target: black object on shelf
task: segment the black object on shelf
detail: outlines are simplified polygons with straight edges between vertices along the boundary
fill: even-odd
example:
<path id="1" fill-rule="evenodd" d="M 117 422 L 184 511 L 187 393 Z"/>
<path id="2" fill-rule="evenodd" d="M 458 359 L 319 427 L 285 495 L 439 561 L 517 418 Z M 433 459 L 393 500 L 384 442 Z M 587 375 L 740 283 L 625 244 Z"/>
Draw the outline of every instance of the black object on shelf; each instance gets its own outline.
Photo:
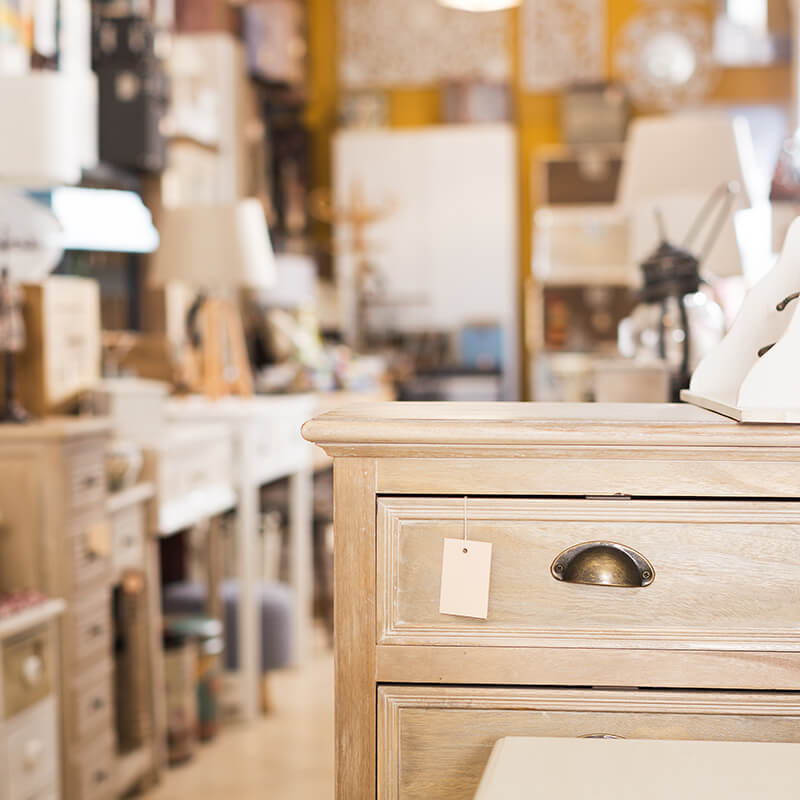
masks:
<path id="1" fill-rule="evenodd" d="M 94 22 L 92 52 L 93 67 L 97 75 L 99 96 L 99 153 L 102 161 L 121 167 L 148 172 L 157 172 L 164 169 L 166 162 L 166 141 L 161 129 L 168 102 L 168 84 L 164 65 L 157 52 L 158 32 L 152 23 L 140 17 L 97 17 Z"/>

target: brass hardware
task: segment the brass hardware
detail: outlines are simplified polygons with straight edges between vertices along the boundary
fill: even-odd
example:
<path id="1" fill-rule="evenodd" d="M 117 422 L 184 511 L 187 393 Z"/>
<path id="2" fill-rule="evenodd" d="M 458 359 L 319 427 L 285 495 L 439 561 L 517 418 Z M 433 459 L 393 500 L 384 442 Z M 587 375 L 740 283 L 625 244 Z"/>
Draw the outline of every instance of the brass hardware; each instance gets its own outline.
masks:
<path id="1" fill-rule="evenodd" d="M 652 565 L 644 556 L 632 549 L 613 542 L 595 541 L 580 544 L 565 550 L 557 556 L 551 566 L 551 573 L 556 580 L 569 583 L 626 587 L 645 587 L 651 584 L 655 577 L 655 571 Z"/>

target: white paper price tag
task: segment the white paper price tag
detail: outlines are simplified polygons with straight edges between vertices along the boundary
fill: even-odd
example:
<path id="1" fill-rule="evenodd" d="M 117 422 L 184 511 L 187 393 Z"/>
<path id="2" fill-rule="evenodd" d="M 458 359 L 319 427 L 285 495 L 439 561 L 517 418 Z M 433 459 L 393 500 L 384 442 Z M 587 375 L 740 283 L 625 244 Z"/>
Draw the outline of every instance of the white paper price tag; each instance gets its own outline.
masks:
<path id="1" fill-rule="evenodd" d="M 486 619 L 488 615 L 488 603 L 490 583 L 492 543 L 459 539 L 444 539 L 440 601 L 440 613 L 444 614 Z"/>

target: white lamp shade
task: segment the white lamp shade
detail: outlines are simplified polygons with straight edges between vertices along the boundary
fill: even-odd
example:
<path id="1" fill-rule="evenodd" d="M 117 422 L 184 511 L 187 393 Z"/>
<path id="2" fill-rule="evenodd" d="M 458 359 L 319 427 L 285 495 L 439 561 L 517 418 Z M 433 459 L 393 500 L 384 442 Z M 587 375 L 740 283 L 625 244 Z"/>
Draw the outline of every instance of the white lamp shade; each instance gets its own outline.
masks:
<path id="1" fill-rule="evenodd" d="M 0 109 L 4 123 L 0 128 L 0 183 L 25 188 L 42 188 L 80 182 L 82 168 L 93 166 L 97 160 L 97 83 L 93 73 L 64 73 L 39 71 L 24 75 L 0 75 Z"/>
<path id="2" fill-rule="evenodd" d="M 733 118 L 723 112 L 713 111 L 640 118 L 632 123 L 625 149 L 617 200 L 625 209 L 633 211 L 642 202 L 668 196 L 691 194 L 707 197 L 721 184 L 737 182 L 741 188 L 734 201 L 737 209 L 750 207 L 754 201 L 755 160 L 752 139 L 747 121 L 743 118 Z"/>
<path id="3" fill-rule="evenodd" d="M 172 281 L 179 281 L 195 288 L 208 291 L 237 289 L 242 287 L 267 288 L 276 281 L 275 261 L 262 205 L 257 199 L 247 198 L 234 205 L 216 206 L 190 206 L 164 209 L 158 220 L 161 243 L 154 256 L 149 282 L 161 286 Z"/>

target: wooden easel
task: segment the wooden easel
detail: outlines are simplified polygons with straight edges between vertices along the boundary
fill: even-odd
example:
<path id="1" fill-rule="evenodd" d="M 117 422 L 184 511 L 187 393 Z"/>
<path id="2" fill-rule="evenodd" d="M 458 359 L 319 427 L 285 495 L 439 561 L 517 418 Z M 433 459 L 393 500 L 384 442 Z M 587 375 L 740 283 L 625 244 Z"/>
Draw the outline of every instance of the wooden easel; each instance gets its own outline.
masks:
<path id="1" fill-rule="evenodd" d="M 214 399 L 227 395 L 251 396 L 253 392 L 253 382 L 241 319 L 238 310 L 231 301 L 210 297 L 204 300 L 198 312 L 198 326 L 200 330 L 200 342 L 194 349 L 192 364 L 186 377 L 190 389 Z"/>

